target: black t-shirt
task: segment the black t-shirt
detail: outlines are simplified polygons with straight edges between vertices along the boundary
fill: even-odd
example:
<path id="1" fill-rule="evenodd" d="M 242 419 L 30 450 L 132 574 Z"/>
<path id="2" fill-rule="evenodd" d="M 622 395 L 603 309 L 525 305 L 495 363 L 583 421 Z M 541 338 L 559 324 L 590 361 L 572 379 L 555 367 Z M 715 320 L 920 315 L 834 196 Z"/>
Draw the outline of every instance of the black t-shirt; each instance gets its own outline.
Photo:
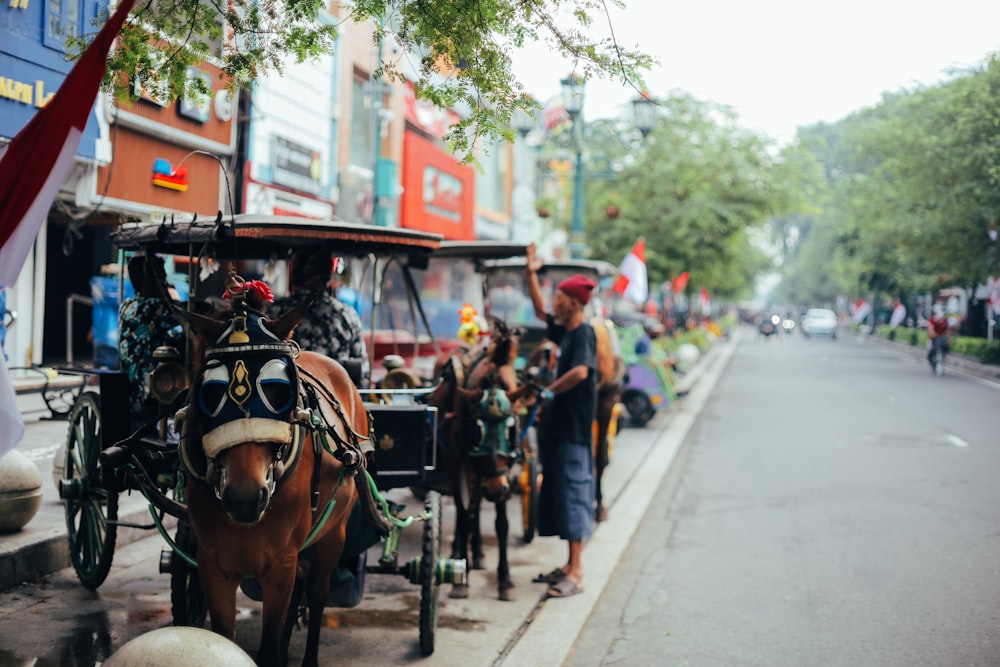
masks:
<path id="1" fill-rule="evenodd" d="M 555 396 L 547 408 L 544 421 L 546 438 L 550 440 L 564 440 L 589 445 L 592 440 L 592 423 L 595 417 L 597 396 L 596 335 L 590 324 L 585 322 L 571 331 L 554 322 L 552 315 L 547 314 L 548 327 L 546 336 L 559 345 L 560 351 L 556 375 L 560 377 L 576 366 L 584 365 L 589 369 L 587 378 L 568 391 Z"/>

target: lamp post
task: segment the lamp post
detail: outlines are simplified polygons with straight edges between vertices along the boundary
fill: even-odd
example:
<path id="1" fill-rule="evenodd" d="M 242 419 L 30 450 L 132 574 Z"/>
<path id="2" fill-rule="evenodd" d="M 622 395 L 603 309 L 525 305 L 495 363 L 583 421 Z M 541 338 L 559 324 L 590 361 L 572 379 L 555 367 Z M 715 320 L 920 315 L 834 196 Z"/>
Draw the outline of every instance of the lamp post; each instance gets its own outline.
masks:
<path id="1" fill-rule="evenodd" d="M 508 241 L 516 240 L 515 223 L 530 220 L 527 213 L 532 207 L 532 192 L 529 184 L 531 180 L 533 160 L 521 159 L 521 156 L 526 154 L 529 149 L 527 142 L 528 135 L 536 126 L 535 118 L 519 107 L 513 111 L 511 122 L 512 128 L 517 132 L 519 139 L 514 145 L 515 153 L 514 187 L 512 213 L 508 231 Z"/>
<path id="2" fill-rule="evenodd" d="M 570 236 L 570 253 L 573 258 L 582 258 L 586 253 L 587 248 L 584 238 L 585 174 L 583 160 L 583 151 L 585 124 L 582 115 L 585 93 L 585 79 L 571 74 L 560 81 L 565 108 L 571 120 L 575 154 L 574 191 Z M 655 127 L 659 104 L 645 92 L 631 101 L 634 123 L 644 140 Z"/>
<path id="3" fill-rule="evenodd" d="M 586 248 L 583 225 L 584 197 L 583 142 L 583 126 L 582 111 L 585 93 L 584 89 L 585 81 L 582 77 L 571 74 L 560 81 L 565 108 L 571 119 L 575 153 L 574 192 L 569 246 L 571 257 L 580 258 L 584 256 Z"/>

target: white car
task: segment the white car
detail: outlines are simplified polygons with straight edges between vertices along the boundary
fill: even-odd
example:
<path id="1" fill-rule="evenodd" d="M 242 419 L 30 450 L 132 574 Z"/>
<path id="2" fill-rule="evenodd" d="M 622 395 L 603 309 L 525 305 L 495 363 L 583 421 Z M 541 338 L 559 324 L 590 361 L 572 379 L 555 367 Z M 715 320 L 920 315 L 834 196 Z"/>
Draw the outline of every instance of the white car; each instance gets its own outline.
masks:
<path id="1" fill-rule="evenodd" d="M 816 308 L 812 308 L 807 311 L 802 320 L 801 325 L 801 329 L 804 335 L 808 337 L 813 336 L 829 336 L 833 339 L 837 339 L 838 325 L 838 320 L 836 315 L 831 309 Z"/>

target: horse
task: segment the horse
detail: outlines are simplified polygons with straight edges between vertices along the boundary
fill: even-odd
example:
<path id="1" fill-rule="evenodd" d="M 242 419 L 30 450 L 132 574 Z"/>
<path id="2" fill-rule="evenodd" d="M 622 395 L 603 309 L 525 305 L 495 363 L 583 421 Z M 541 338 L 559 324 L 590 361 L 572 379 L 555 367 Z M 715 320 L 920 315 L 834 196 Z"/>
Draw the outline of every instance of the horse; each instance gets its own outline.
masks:
<path id="1" fill-rule="evenodd" d="M 317 665 L 320 627 L 332 572 L 344 548 L 347 523 L 359 494 L 366 507 L 374 507 L 367 484 L 354 482 L 356 474 L 364 474 L 371 424 L 361 397 L 346 370 L 339 363 L 320 354 L 300 350 L 287 338 L 306 312 L 308 302 L 271 321 L 245 305 L 246 293 L 236 290 L 229 316 L 178 313 L 194 333 L 191 368 L 193 380 L 187 404 L 177 413 L 176 421 L 181 424 L 181 456 L 187 479 L 185 489 L 190 524 L 195 536 L 198 573 L 211 619 L 212 630 L 232 640 L 235 633 L 236 591 L 244 577 L 257 577 L 263 596 L 262 634 L 256 658 L 258 665 L 284 665 L 291 632 L 303 596 L 308 607 L 308 632 L 303 665 Z"/>
<path id="2" fill-rule="evenodd" d="M 594 427 L 595 521 L 607 520 L 607 511 L 603 503 L 602 478 L 610 459 L 609 431 L 615 407 L 620 400 L 627 367 L 622 357 L 614 327 L 610 320 L 600 317 L 592 317 L 589 322 L 595 331 L 598 380 Z M 548 381 L 554 380 L 558 347 L 552 341 L 544 341 L 533 353 L 528 364 L 542 369 L 544 378 Z M 543 360 L 547 353 L 548 362 Z"/>
<path id="3" fill-rule="evenodd" d="M 518 459 L 515 404 L 530 388 L 529 384 L 518 387 L 514 363 L 517 357 L 517 331 L 510 329 L 502 320 L 491 318 L 491 338 L 486 348 L 474 348 L 462 354 L 447 354 L 436 364 L 435 377 L 441 380 L 428 401 L 445 415 L 439 431 L 439 461 L 447 476 L 447 492 L 454 496 L 456 507 L 456 526 L 451 555 L 452 559 L 467 559 L 470 549 L 472 569 L 483 569 L 484 557 L 480 527 L 480 508 L 483 499 L 493 503 L 496 509 L 495 528 L 499 550 L 497 574 L 499 600 L 512 601 L 514 584 L 510 576 L 507 548 L 509 528 L 506 505 L 512 490 L 511 478 L 513 466 Z M 468 584 L 455 584 L 449 596 L 453 598 L 468 598 Z"/>

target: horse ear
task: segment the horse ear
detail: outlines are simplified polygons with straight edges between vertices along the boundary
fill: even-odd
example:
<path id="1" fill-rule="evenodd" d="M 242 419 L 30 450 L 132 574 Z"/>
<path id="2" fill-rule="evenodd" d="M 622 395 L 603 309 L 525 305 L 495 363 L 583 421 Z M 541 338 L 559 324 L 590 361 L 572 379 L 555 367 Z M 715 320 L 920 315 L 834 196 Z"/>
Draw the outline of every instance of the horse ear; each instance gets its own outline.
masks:
<path id="1" fill-rule="evenodd" d="M 183 323 L 187 323 L 196 334 L 206 337 L 213 341 L 217 340 L 224 332 L 228 326 L 228 322 L 217 320 L 213 318 L 195 313 L 173 305 L 174 316 Z"/>
<path id="2" fill-rule="evenodd" d="M 292 309 L 274 320 L 265 320 L 261 325 L 281 340 L 288 338 L 292 331 L 304 318 L 309 311 L 313 301 L 313 297 L 311 296 L 302 301 Z"/>

